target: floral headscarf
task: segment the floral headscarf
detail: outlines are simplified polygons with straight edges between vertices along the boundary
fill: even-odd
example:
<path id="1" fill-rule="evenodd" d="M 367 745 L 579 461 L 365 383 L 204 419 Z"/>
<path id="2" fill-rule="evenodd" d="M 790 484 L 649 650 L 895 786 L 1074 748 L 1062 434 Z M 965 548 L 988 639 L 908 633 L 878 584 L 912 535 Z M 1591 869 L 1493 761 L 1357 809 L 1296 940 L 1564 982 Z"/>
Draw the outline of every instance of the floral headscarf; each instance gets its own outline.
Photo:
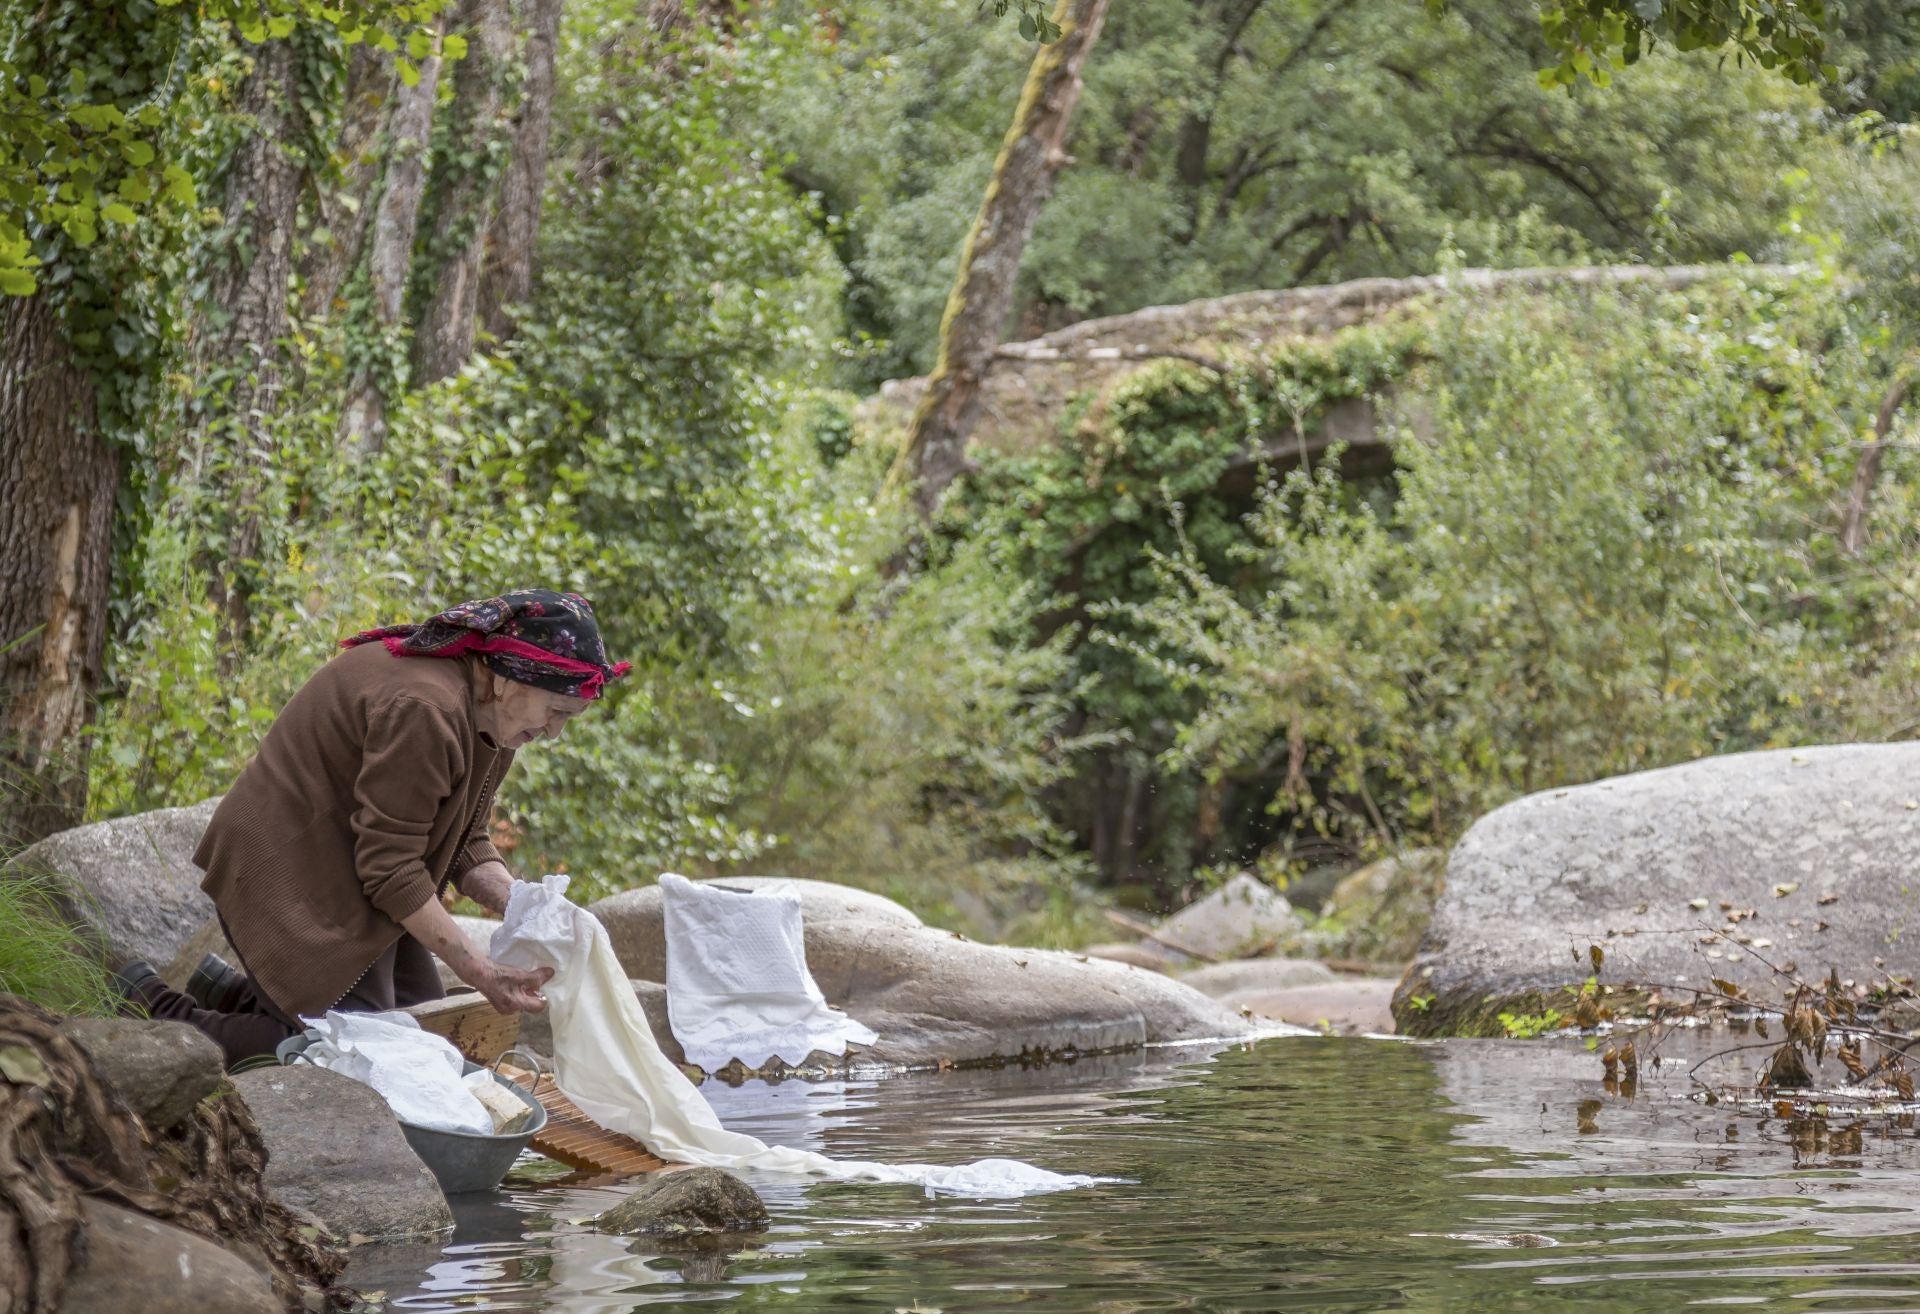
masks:
<path id="1" fill-rule="evenodd" d="M 609 664 L 590 601 L 578 593 L 526 588 L 495 597 L 464 602 L 418 624 L 389 626 L 367 631 L 342 641 L 341 647 L 352 647 L 378 640 L 396 656 L 452 657 L 473 651 L 502 677 L 560 694 L 590 699 L 597 698 L 607 680 L 628 674 L 630 663 Z"/>

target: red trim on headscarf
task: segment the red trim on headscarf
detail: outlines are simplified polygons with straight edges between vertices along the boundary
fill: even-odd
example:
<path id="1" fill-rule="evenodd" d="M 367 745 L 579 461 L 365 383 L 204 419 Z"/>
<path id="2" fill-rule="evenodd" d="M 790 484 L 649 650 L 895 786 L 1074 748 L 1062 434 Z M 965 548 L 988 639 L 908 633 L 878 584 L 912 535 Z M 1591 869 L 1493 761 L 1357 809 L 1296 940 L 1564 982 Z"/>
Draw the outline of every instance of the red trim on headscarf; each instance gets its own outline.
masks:
<path id="1" fill-rule="evenodd" d="M 483 635 L 475 631 L 467 631 L 447 646 L 430 652 L 412 651 L 405 648 L 409 635 L 368 631 L 341 642 L 343 648 L 378 639 L 396 657 L 452 657 L 471 652 L 514 655 L 564 673 L 584 676 L 581 698 L 597 699 L 609 675 L 609 669 L 575 658 L 561 656 L 524 640 L 502 635 Z M 612 678 L 623 677 L 631 671 L 631 663 L 623 661 L 610 668 Z"/>

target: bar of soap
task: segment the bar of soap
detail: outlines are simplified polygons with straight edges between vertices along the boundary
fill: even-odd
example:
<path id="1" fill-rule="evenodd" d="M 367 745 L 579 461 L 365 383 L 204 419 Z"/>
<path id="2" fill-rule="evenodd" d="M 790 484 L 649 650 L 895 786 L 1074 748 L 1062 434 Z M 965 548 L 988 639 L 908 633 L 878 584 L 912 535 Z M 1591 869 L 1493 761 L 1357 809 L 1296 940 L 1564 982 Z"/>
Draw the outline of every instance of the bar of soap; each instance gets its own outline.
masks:
<path id="1" fill-rule="evenodd" d="M 521 1131 L 533 1118 L 533 1109 L 505 1087 L 489 1079 L 484 1085 L 476 1083 L 469 1088 L 487 1109 L 493 1121 L 494 1134 L 503 1135 Z"/>

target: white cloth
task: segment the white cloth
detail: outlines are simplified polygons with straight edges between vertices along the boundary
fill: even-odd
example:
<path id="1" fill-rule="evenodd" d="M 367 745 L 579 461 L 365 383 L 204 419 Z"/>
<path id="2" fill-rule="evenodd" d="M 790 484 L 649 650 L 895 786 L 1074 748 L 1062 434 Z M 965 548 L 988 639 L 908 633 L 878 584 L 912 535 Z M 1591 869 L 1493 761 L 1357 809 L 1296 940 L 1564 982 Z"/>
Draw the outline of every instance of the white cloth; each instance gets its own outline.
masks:
<path id="1" fill-rule="evenodd" d="M 749 1069 L 759 1069 L 773 1057 L 797 1067 L 815 1050 L 842 1056 L 849 1044 L 871 1045 L 877 1039 L 873 1030 L 829 1006 L 806 966 L 801 898 L 788 887 L 772 886 L 745 893 L 697 883 L 671 872 L 660 877 L 667 956 L 667 1006 L 673 1032 L 693 1064 L 712 1072 L 737 1059 Z"/>
<path id="2" fill-rule="evenodd" d="M 330 1011 L 324 1017 L 302 1019 L 319 1037 L 302 1052 L 303 1059 L 369 1085 L 384 1098 L 401 1122 L 432 1130 L 490 1135 L 495 1131 L 490 1113 L 462 1080 L 464 1060 L 458 1050 L 444 1038 L 420 1029 L 416 1020 L 404 1012 L 350 1013 Z"/>
<path id="3" fill-rule="evenodd" d="M 555 974 L 545 987 L 559 1086 L 587 1115 L 605 1127 L 634 1137 L 667 1160 L 702 1165 L 920 1185 L 932 1192 L 979 1197 L 1007 1197 L 1061 1190 L 1094 1183 L 1098 1178 L 1057 1174 L 1017 1161 L 991 1158 L 959 1166 L 899 1165 L 836 1160 L 814 1153 L 767 1145 L 753 1137 L 725 1130 L 709 1104 L 660 1050 L 603 926 L 590 914 L 564 897 L 569 878 L 550 874 L 539 884 L 515 882 L 502 926 L 493 933 L 489 955 L 500 961 L 523 967 L 552 966 Z"/>

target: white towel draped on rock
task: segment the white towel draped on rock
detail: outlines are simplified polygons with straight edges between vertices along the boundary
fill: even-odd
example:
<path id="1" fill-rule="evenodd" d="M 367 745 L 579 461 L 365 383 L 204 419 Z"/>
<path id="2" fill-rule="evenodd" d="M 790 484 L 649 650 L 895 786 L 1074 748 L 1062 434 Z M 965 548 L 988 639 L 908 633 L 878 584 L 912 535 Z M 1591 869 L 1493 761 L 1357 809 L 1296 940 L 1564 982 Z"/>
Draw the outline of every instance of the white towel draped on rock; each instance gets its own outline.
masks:
<path id="1" fill-rule="evenodd" d="M 874 1031 L 828 1005 L 806 965 L 801 901 L 796 892 L 774 885 L 746 892 L 699 884 L 671 872 L 660 877 L 667 956 L 667 1006 L 673 1031 L 691 1062 L 711 1073 L 735 1059 L 754 1070 L 776 1057 L 797 1067 L 815 1050 L 842 1056 L 849 1044 L 872 1045 Z"/>
<path id="2" fill-rule="evenodd" d="M 959 1166 L 899 1165 L 836 1160 L 814 1153 L 767 1145 L 753 1137 L 725 1130 L 709 1104 L 660 1050 L 634 992 L 599 920 L 564 897 L 569 878 L 550 874 L 539 885 L 519 881 L 513 887 L 503 924 L 493 935 L 489 951 L 495 959 L 521 967 L 551 966 L 555 974 L 546 986 L 558 1085 L 587 1115 L 605 1127 L 632 1136 L 667 1160 L 702 1165 L 920 1185 L 932 1192 L 979 1197 L 1007 1197 L 1061 1190 L 1095 1183 L 1098 1178 L 1058 1174 L 1008 1159 L 987 1159 Z"/>

